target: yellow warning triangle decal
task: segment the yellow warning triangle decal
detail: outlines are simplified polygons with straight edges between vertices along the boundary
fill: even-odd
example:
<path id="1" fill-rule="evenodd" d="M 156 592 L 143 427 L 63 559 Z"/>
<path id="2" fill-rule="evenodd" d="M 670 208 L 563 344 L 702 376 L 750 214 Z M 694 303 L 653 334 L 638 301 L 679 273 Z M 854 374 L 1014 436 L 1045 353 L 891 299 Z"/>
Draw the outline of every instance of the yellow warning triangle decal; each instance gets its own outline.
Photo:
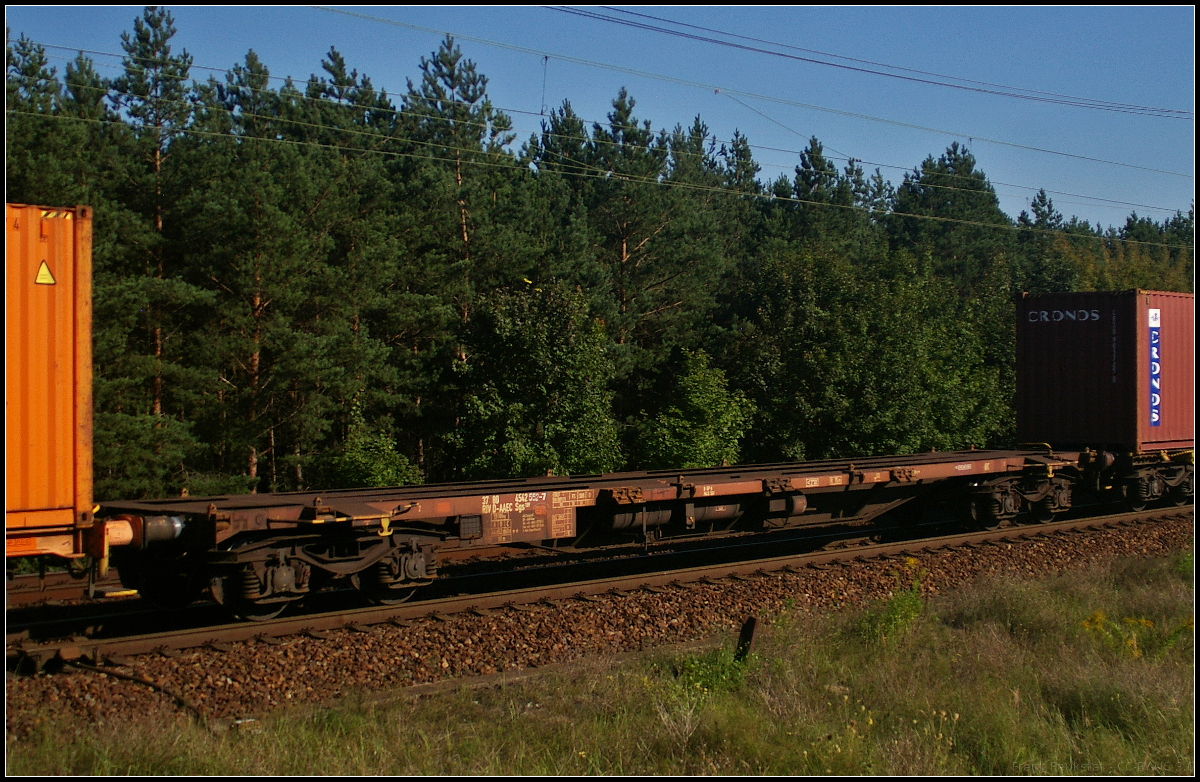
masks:
<path id="1" fill-rule="evenodd" d="M 35 284 L 46 285 L 55 285 L 56 281 L 50 270 L 46 261 L 42 261 L 35 280 Z"/>

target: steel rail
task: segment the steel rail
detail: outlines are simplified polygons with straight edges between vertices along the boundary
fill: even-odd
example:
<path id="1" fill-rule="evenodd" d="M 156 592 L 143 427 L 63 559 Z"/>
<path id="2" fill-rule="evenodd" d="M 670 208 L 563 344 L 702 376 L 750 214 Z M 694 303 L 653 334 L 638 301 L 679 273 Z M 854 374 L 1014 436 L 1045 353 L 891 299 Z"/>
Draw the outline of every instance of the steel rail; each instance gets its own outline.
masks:
<path id="1" fill-rule="evenodd" d="M 134 594 L 132 590 L 122 589 L 119 579 L 113 576 L 91 582 L 87 576 L 75 576 L 65 572 L 50 572 L 41 577 L 37 574 L 14 576 L 6 581 L 6 608 L 22 607 L 51 601 L 88 599 L 94 597 L 110 598 Z"/>
<path id="2" fill-rule="evenodd" d="M 744 579 L 758 575 L 857 560 L 867 560 L 991 544 L 1010 543 L 1072 532 L 1163 521 L 1194 513 L 1194 505 L 934 537 L 925 539 L 863 545 L 842 545 L 836 549 L 665 571 L 445 598 L 395 606 L 383 606 L 250 623 L 237 623 L 111 639 L 76 638 L 38 643 L 16 639 L 8 644 L 7 657 L 29 660 L 40 669 L 53 660 L 69 661 L 87 658 L 97 663 L 119 657 L 208 646 L 227 652 L 227 644 L 305 634 L 316 635 L 330 631 L 387 623 L 399 624 L 426 617 L 446 618 L 455 613 L 515 609 L 532 604 L 647 589 L 655 589 L 722 579 Z"/>
<path id="3" fill-rule="evenodd" d="M 654 568 L 653 561 L 663 562 L 662 569 L 670 569 L 670 560 L 721 555 L 751 559 L 770 547 L 795 546 L 825 547 L 863 538 L 863 529 L 852 524 L 841 526 L 825 525 L 760 532 L 743 532 L 720 536 L 627 543 L 586 550 L 559 549 L 523 544 L 465 549 L 449 549 L 438 553 L 440 576 L 433 582 L 440 591 L 453 590 L 459 584 L 494 578 L 554 578 L 550 573 L 608 565 Z M 126 622 L 139 615 L 151 620 L 162 615 L 162 609 L 121 587 L 118 580 L 110 579 L 97 583 L 95 598 L 89 596 L 86 586 L 61 584 L 56 591 L 38 591 L 30 581 L 18 600 L 10 600 L 7 617 L 11 639 L 36 639 L 80 635 L 69 627 L 107 627 L 111 621 Z M 63 611 L 75 608 L 80 612 L 35 619 L 28 614 L 52 606 Z M 183 607 L 190 612 L 200 612 L 219 606 L 214 600 L 202 599 Z M 311 597 L 328 598 L 337 592 L 361 596 L 356 589 L 336 589 L 314 593 Z M 886 534 L 900 529 L 874 527 L 873 534 Z M 467 585 L 461 591 L 476 593 L 489 590 Z M 133 600 L 112 600 L 107 598 L 128 596 Z M 93 638 L 92 631 L 82 635 Z"/>

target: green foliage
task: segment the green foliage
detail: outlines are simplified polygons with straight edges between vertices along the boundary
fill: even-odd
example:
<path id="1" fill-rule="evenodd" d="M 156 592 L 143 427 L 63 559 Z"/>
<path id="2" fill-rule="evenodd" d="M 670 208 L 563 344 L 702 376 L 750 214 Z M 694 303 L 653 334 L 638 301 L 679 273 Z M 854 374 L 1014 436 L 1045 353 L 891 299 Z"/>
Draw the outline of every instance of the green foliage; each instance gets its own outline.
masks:
<path id="1" fill-rule="evenodd" d="M 711 366 L 706 352 L 698 351 L 685 357 L 683 371 L 679 378 L 669 406 L 647 424 L 644 430 L 643 464 L 652 469 L 686 469 L 738 463 L 739 441 L 747 429 L 754 412 L 754 406 L 741 392 L 729 390 L 723 370 Z"/>
<path id="2" fill-rule="evenodd" d="M 612 375 L 611 347 L 601 325 L 588 318 L 584 298 L 558 284 L 539 289 L 528 282 L 521 291 L 495 291 L 475 308 L 459 374 L 468 389 L 454 436 L 464 477 L 499 477 L 608 472 L 618 467 L 622 461 L 612 409 L 612 395 L 605 380 Z"/>
<path id="3" fill-rule="evenodd" d="M 878 257 L 872 265 L 855 265 L 836 255 L 797 250 L 778 240 L 765 249 L 766 261 L 746 279 L 746 297 L 755 310 L 730 324 L 738 331 L 723 362 L 739 368 L 737 378 L 760 412 L 749 437 L 751 459 L 761 461 L 905 453 L 988 444 L 1000 439 L 1012 416 L 1001 373 L 1003 365 L 988 355 L 988 337 L 998 331 L 973 301 L 961 299 L 950 282 L 937 279 L 921 260 L 901 251 Z"/>
<path id="4" fill-rule="evenodd" d="M 1123 617 L 1119 622 L 1109 618 L 1104 611 L 1097 610 L 1080 622 L 1080 626 L 1088 635 L 1097 639 L 1112 652 L 1135 659 L 1161 656 L 1180 643 L 1187 645 L 1194 643 L 1194 620 L 1189 618 L 1180 622 L 1157 624 L 1152 620 L 1143 617 L 1129 616 Z"/>
<path id="5" fill-rule="evenodd" d="M 853 160 L 839 170 L 813 137 L 790 174 L 766 183 L 745 136 L 718 144 L 701 118 L 657 132 L 622 89 L 605 121 L 588 126 L 565 101 L 518 150 L 510 119 L 490 103 L 487 78 L 450 37 L 420 61 L 398 105 L 332 47 L 309 80 L 278 85 L 253 50 L 222 78 L 196 82 L 168 11 L 147 7 L 121 37 L 122 70 L 106 79 L 83 53 L 58 70 L 42 47 L 21 36 L 6 46 L 6 183 L 9 202 L 93 206 L 96 487 L 103 498 L 398 482 L 707 465 L 1007 445 L 1012 438 L 1012 296 L 1021 290 L 1193 289 L 1194 207 L 1159 222 L 1135 214 L 1108 231 L 1060 214 L 1043 190 L 1015 223 L 1000 211 L 994 189 L 970 152 L 957 144 L 921 162 L 897 189 Z"/>
<path id="6" fill-rule="evenodd" d="M 921 578 L 923 574 L 914 558 L 907 558 L 901 573 L 896 574 L 897 579 L 910 580 L 909 586 L 897 590 L 879 606 L 865 611 L 860 619 L 859 631 L 864 638 L 871 641 L 882 641 L 890 639 L 909 630 L 914 622 L 921 616 L 925 608 L 924 600 L 921 595 Z"/>
<path id="7" fill-rule="evenodd" d="M 395 440 L 382 432 L 372 430 L 365 421 L 361 403 L 356 401 L 352 406 L 351 417 L 346 438 L 339 453 L 332 457 L 324 467 L 324 484 L 332 488 L 345 488 L 395 486 L 423 483 L 420 471 L 405 457 L 397 452 Z"/>
<path id="8" fill-rule="evenodd" d="M 916 252 L 929 252 L 935 260 L 934 271 L 955 280 L 967 290 L 982 277 L 986 268 L 998 258 L 1012 252 L 1012 232 L 1004 229 L 1013 223 L 1000 209 L 995 191 L 969 150 L 955 142 L 936 161 L 931 155 L 913 173 L 905 175 L 904 181 L 897 190 L 893 214 L 889 216 L 894 244 Z M 924 217 L 944 218 L 940 220 L 919 219 Z"/>
<path id="9" fill-rule="evenodd" d="M 918 591 L 913 588 L 902 590 L 888 599 L 880 609 L 864 615 L 861 631 L 864 635 L 879 640 L 884 640 L 904 631 L 921 615 L 924 605 Z"/>
<path id="10" fill-rule="evenodd" d="M 743 685 L 748 669 L 747 662 L 739 662 L 730 651 L 717 648 L 702 653 L 684 656 L 672 661 L 670 670 L 676 684 L 686 690 L 696 690 L 705 693 L 715 693 L 735 691 Z"/>
<path id="11" fill-rule="evenodd" d="M 194 455 L 198 446 L 187 425 L 171 417 L 99 411 L 94 416 L 94 447 L 95 471 L 94 496 L 97 501 L 178 495 L 184 472 L 185 460 Z"/>
<path id="12" fill-rule="evenodd" d="M 1176 570 L 1184 580 L 1190 584 L 1194 582 L 1194 550 L 1188 550 L 1180 556 L 1176 565 Z"/>

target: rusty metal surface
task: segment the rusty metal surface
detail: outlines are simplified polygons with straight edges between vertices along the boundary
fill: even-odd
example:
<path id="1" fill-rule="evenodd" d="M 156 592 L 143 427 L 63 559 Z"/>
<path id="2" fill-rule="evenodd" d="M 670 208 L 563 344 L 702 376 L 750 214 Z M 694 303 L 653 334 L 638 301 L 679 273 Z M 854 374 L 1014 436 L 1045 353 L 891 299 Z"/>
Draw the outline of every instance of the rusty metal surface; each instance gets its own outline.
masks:
<path id="1" fill-rule="evenodd" d="M 74 531 L 91 525 L 92 477 L 91 264 L 92 217 L 89 207 L 57 208 L 8 204 L 6 210 L 6 551 L 9 556 L 44 553 L 77 554 L 81 537 Z"/>
<path id="2" fill-rule="evenodd" d="M 222 645 L 233 642 L 335 630 L 343 627 L 405 621 L 420 617 L 511 608 L 546 601 L 582 598 L 607 592 L 663 588 L 676 584 L 725 578 L 741 579 L 775 571 L 955 547 L 1010 541 L 1083 529 L 1153 521 L 1190 510 L 1184 509 L 1156 510 L 937 537 L 930 539 L 850 547 L 740 562 L 512 590 L 479 595 L 466 595 L 399 606 L 386 606 L 253 623 L 240 623 L 113 639 L 72 638 L 67 641 L 40 643 L 14 638 L 7 649 L 8 656 L 23 656 L 42 665 L 54 658 L 75 659 L 82 655 L 99 662 L 111 656 L 144 654 L 158 651 Z"/>
<path id="3" fill-rule="evenodd" d="M 1166 292 L 1128 291 L 1027 295 L 1017 302 L 1017 432 L 1020 442 L 1048 442 L 1057 446 L 1099 446 L 1141 452 L 1194 447 L 1194 294 Z M 1160 325 L 1151 327 L 1151 314 L 1158 312 Z M 1152 388 L 1152 360 L 1158 385 Z"/>
<path id="4" fill-rule="evenodd" d="M 478 526 L 477 543 L 487 545 L 569 538 L 576 536 L 576 511 L 602 504 L 626 505 L 682 500 L 719 505 L 723 498 L 770 495 L 783 491 L 817 494 L 868 489 L 876 486 L 938 481 L 954 477 L 995 475 L 1023 470 L 1029 457 L 1046 458 L 1046 452 L 990 451 L 962 451 L 783 464 L 737 466 L 675 472 L 661 471 L 565 477 L 543 477 L 519 480 L 312 492 L 181 498 L 105 503 L 101 513 L 143 516 L 188 516 L 212 518 L 218 522 L 218 541 L 243 531 L 287 528 L 302 524 L 343 523 L 366 526 L 386 522 L 394 527 L 417 522 L 441 524 L 456 517 Z M 1062 464 L 1074 463 L 1077 454 L 1061 454 Z"/>
<path id="5" fill-rule="evenodd" d="M 65 572 L 51 572 L 40 578 L 37 574 L 16 576 L 8 579 L 6 583 L 6 609 L 37 604 L 49 601 L 63 601 L 84 600 L 94 597 L 108 597 L 121 591 L 121 585 L 115 575 L 92 582 L 85 576 L 75 576 Z"/>

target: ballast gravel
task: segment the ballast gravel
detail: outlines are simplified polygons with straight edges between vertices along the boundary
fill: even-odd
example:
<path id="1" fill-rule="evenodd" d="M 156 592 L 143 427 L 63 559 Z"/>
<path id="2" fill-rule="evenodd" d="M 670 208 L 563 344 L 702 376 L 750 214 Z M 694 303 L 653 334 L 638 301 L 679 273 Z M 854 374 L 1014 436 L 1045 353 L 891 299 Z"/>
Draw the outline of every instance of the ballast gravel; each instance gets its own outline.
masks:
<path id="1" fill-rule="evenodd" d="M 413 621 L 406 626 L 386 625 L 329 632 L 326 639 L 305 636 L 232 644 L 229 652 L 201 649 L 134 657 L 113 671 L 162 685 L 160 689 L 95 671 L 66 668 L 62 673 L 6 677 L 6 736 L 11 740 L 28 736 L 37 724 L 52 717 L 56 725 L 78 720 L 81 726 L 119 725 L 132 719 L 189 720 L 201 715 L 213 725 L 256 716 L 293 704 L 320 704 L 353 694 L 377 694 L 417 684 L 569 662 L 582 657 L 627 652 L 696 640 L 735 631 L 750 614 L 766 619 L 785 609 L 825 611 L 861 606 L 911 584 L 913 567 L 921 570 L 920 588 L 930 596 L 990 576 L 1040 578 L 1119 557 L 1160 557 L 1189 547 L 1194 537 L 1193 515 L 1189 511 L 1166 521 L 963 549 L 915 554 L 916 564 L 899 561 L 869 561 L 655 591 L 642 591 L 476 614 L 468 613 Z"/>

